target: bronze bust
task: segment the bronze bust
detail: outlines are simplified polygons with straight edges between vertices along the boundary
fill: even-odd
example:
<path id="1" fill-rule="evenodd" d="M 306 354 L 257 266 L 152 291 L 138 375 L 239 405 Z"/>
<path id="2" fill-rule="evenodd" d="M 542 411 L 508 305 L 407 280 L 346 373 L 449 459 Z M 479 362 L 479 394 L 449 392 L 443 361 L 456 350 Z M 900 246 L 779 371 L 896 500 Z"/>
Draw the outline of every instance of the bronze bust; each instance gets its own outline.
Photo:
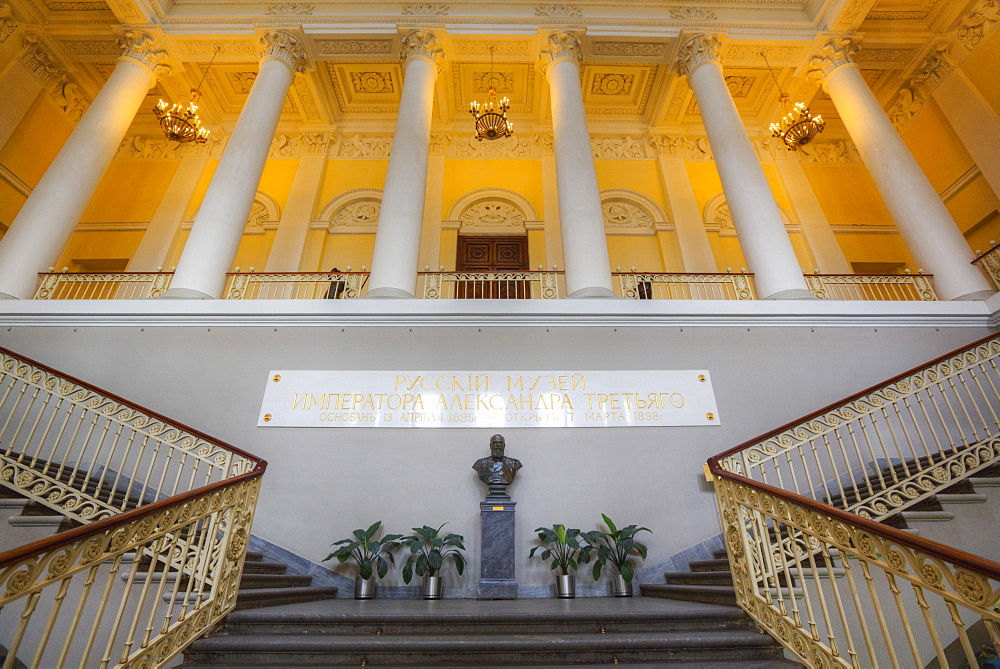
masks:
<path id="1" fill-rule="evenodd" d="M 505 486 L 511 484 L 522 465 L 520 460 L 504 456 L 505 440 L 501 434 L 492 435 L 490 442 L 491 455 L 477 460 L 472 467 L 478 474 L 479 479 L 491 487 L 491 491 L 494 486 Z"/>

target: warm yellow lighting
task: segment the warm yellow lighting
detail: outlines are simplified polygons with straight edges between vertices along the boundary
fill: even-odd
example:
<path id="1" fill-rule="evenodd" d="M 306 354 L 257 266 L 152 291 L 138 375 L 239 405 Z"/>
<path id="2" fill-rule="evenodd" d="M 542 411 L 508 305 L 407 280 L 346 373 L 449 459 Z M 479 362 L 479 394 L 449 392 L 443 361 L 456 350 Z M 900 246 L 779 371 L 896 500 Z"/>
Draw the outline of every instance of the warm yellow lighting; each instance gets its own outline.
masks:
<path id="1" fill-rule="evenodd" d="M 795 103 L 792 111 L 787 114 L 778 122 L 769 125 L 773 136 L 782 139 L 789 150 L 794 150 L 808 143 L 825 128 L 825 122 L 820 115 L 812 116 L 807 106 L 803 102 Z"/>
<path id="2" fill-rule="evenodd" d="M 513 124 L 507 120 L 506 115 L 509 108 L 509 98 L 504 98 L 496 101 L 497 92 L 492 83 L 487 92 L 487 102 L 481 104 L 476 101 L 471 102 L 469 112 L 475 119 L 476 138 L 478 141 L 499 139 L 508 137 L 513 134 Z M 495 47 L 491 45 L 490 50 L 491 57 L 489 81 L 494 81 L 493 74 L 493 55 Z"/>
<path id="3" fill-rule="evenodd" d="M 197 102 L 200 96 L 197 90 L 192 89 L 190 103 L 186 106 L 179 104 L 170 105 L 161 99 L 152 111 L 159 121 L 162 130 L 169 139 L 183 143 L 205 143 L 210 133 L 208 129 L 203 127 L 197 113 L 198 109 Z"/>

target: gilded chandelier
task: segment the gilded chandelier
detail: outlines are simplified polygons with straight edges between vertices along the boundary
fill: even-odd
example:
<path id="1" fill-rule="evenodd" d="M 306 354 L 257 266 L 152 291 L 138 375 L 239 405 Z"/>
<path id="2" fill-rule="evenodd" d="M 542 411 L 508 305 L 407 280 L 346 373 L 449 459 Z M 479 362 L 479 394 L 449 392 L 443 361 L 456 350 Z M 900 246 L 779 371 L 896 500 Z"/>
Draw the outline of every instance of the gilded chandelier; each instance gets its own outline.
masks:
<path id="1" fill-rule="evenodd" d="M 804 102 L 798 102 L 793 107 L 779 122 L 771 123 L 769 127 L 773 136 L 782 140 L 789 150 L 793 151 L 807 144 L 825 128 L 825 122 L 820 115 L 812 116 L 808 108 Z M 786 108 L 790 98 L 783 92 L 763 50 L 759 53 L 764 60 L 779 92 L 779 100 L 784 108 Z"/>
<path id="2" fill-rule="evenodd" d="M 480 142 L 484 140 L 494 140 L 511 136 L 513 132 L 513 124 L 507 120 L 506 114 L 509 109 L 509 98 L 497 99 L 497 92 L 494 85 L 493 68 L 493 53 L 495 48 L 491 44 L 490 51 L 491 57 L 489 83 L 486 102 L 481 104 L 476 101 L 471 102 L 469 112 L 476 120 L 475 124 L 476 138 Z"/>
<path id="3" fill-rule="evenodd" d="M 187 105 L 177 104 L 170 105 L 162 99 L 154 106 L 153 112 L 159 122 L 161 128 L 168 139 L 182 143 L 191 143 L 202 144 L 206 142 L 210 132 L 202 123 L 197 113 L 198 109 L 197 103 L 201 96 L 200 88 L 220 48 L 218 44 L 208 67 L 203 74 L 197 87 L 191 89 L 190 101 Z"/>

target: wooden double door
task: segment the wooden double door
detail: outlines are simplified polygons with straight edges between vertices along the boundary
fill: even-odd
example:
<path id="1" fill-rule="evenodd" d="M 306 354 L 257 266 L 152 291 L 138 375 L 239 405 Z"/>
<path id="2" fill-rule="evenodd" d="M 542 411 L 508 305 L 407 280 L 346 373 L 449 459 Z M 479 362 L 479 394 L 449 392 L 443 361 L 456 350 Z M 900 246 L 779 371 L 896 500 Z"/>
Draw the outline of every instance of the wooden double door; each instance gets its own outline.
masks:
<path id="1" fill-rule="evenodd" d="M 529 270 L 527 236 L 505 236 L 479 237 L 460 235 L 458 241 L 456 267 L 459 273 L 490 273 L 521 272 Z M 530 299 L 531 281 L 494 278 L 470 279 L 458 280 L 456 288 L 456 299 Z"/>

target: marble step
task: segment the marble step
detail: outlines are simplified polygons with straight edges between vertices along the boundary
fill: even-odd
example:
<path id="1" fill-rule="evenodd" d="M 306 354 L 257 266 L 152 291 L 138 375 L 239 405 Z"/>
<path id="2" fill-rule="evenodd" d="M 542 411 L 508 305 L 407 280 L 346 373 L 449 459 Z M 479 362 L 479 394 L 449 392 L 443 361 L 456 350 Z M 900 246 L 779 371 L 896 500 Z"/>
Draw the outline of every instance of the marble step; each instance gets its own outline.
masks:
<path id="1" fill-rule="evenodd" d="M 780 659 L 781 651 L 770 637 L 753 631 L 726 630 L 717 632 L 698 632 L 546 635 L 540 634 L 491 635 L 357 636 L 266 635 L 209 637 L 195 642 L 185 654 L 185 661 L 194 664 L 207 662 L 241 666 L 323 666 L 333 664 L 384 666 L 483 666 L 539 664 L 566 666 L 588 663 L 620 663 L 683 660 L 695 660 L 734 663 L 747 660 Z"/>
<path id="2" fill-rule="evenodd" d="M 928 511 L 920 510 L 918 511 L 904 511 L 899 514 L 908 524 L 912 522 L 946 522 L 954 519 L 955 515 L 953 512 L 943 511 Z"/>
<path id="3" fill-rule="evenodd" d="M 729 561 L 726 557 L 709 560 L 691 561 L 687 567 L 692 571 L 696 572 L 715 571 L 730 571 L 730 565 Z"/>
<path id="4" fill-rule="evenodd" d="M 308 602 L 318 600 L 335 598 L 338 590 L 336 587 L 309 587 L 258 588 L 239 591 L 236 604 L 236 610 L 241 610 L 295 603 Z"/>
<path id="5" fill-rule="evenodd" d="M 715 585 L 652 584 L 640 586 L 641 594 L 645 596 L 725 605 L 730 606 L 736 606 L 736 594 L 733 586 Z"/>
<path id="6" fill-rule="evenodd" d="M 936 496 L 941 505 L 950 504 L 961 504 L 984 503 L 988 500 L 988 495 L 976 493 L 939 493 Z"/>

